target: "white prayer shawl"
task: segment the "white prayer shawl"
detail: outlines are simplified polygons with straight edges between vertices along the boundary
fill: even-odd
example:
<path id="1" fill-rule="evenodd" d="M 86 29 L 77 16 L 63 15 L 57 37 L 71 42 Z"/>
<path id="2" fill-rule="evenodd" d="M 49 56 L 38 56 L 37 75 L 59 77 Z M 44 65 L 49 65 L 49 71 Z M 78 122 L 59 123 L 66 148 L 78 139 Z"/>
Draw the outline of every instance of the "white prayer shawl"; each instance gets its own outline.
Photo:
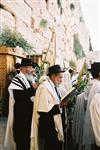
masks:
<path id="1" fill-rule="evenodd" d="M 37 90 L 34 102 L 34 108 L 32 121 L 31 138 L 31 150 L 39 150 L 38 137 L 38 122 L 39 116 L 38 111 L 43 112 L 48 112 L 52 109 L 54 105 L 59 104 L 59 100 L 57 94 L 56 94 L 54 86 L 50 79 L 47 80 L 42 83 L 41 84 Z M 59 114 L 54 116 L 55 127 L 58 133 L 58 138 L 61 142 L 62 141 L 64 140 L 63 131 L 61 116 L 61 114 Z"/>
<path id="2" fill-rule="evenodd" d="M 79 145 L 78 150 L 81 150 L 82 148 L 83 131 L 84 123 L 85 112 L 86 106 L 87 103 L 90 90 L 93 84 L 93 80 L 90 80 L 88 83 L 86 88 L 84 92 L 78 95 L 76 101 L 75 108 L 73 116 L 73 120 L 72 131 L 72 136 L 74 145 L 78 144 Z"/>
<path id="3" fill-rule="evenodd" d="M 85 116 L 84 123 L 83 138 L 83 145 L 88 145 L 95 144 L 95 139 L 93 130 L 91 122 L 90 113 L 89 106 L 90 108 L 91 101 L 95 94 L 99 92 L 100 92 L 100 81 L 99 81 L 95 79 L 93 79 L 93 84 L 90 90 L 88 98 L 88 102 Z"/>
<path id="4" fill-rule="evenodd" d="M 4 147 L 8 149 L 6 150 L 16 150 L 16 146 L 13 138 L 13 129 L 12 131 L 13 127 L 13 111 L 14 101 L 13 94 L 12 90 L 9 90 L 9 95 L 10 93 L 9 100 L 9 113 L 7 123 L 6 133 L 5 136 Z"/>
<path id="5" fill-rule="evenodd" d="M 85 107 L 84 93 L 82 93 L 78 95 L 76 100 L 75 109 L 73 117 L 72 133 L 72 135 L 74 146 L 77 144 L 79 145 L 78 150 L 81 150 L 82 148 L 82 143 L 83 129 L 84 120 L 85 112 L 84 105 Z"/>
<path id="6" fill-rule="evenodd" d="M 90 112 L 91 120 L 92 124 L 95 137 L 97 146 L 99 146 L 100 148 L 100 93 L 99 93 L 94 96 L 90 105 Z"/>
<path id="7" fill-rule="evenodd" d="M 15 89 L 19 90 L 23 90 L 23 88 L 21 84 L 19 83 L 18 79 L 15 79 L 15 77 L 12 81 L 12 82 L 8 88 L 9 94 L 9 111 L 7 123 L 6 133 L 5 136 L 4 147 L 8 149 L 6 150 L 16 150 L 16 146 L 13 138 L 13 111 L 15 100 L 14 101 L 13 90 Z M 21 73 L 16 76 L 16 77 L 20 78 L 20 79 L 26 87 L 27 88 L 29 88 L 30 85 L 29 84 L 25 78 L 25 75 Z"/>

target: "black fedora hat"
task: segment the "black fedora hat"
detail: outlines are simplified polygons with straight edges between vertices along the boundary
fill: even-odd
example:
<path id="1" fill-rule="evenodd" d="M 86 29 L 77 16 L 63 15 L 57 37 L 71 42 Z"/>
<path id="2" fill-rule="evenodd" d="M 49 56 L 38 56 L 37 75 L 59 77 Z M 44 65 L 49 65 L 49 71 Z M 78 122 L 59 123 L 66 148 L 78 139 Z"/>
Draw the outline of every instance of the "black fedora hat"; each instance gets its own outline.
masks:
<path id="1" fill-rule="evenodd" d="M 98 71 L 99 73 L 100 69 L 100 62 L 96 62 L 92 64 L 91 63 L 91 68 L 87 70 L 91 72 Z"/>
<path id="2" fill-rule="evenodd" d="M 33 67 L 34 68 L 39 67 L 38 64 L 33 62 L 32 68 Z"/>
<path id="3" fill-rule="evenodd" d="M 31 60 L 31 59 L 26 58 L 22 58 L 21 65 L 21 67 L 28 66 L 32 66 L 33 64 Z"/>
<path id="4" fill-rule="evenodd" d="M 15 69 L 19 69 L 21 66 L 21 64 L 19 63 L 17 63 L 14 65 Z"/>
<path id="5" fill-rule="evenodd" d="M 58 73 L 65 72 L 65 71 L 61 69 L 60 65 L 54 65 L 48 68 L 48 72 L 47 75 L 50 76 L 50 75 Z"/>

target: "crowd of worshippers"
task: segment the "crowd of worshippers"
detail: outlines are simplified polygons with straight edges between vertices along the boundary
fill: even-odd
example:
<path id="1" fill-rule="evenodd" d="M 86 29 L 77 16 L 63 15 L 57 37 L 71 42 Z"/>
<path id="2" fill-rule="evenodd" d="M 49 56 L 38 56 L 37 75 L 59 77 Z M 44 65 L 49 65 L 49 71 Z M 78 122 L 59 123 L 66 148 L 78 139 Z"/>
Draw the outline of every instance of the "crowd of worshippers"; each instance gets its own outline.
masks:
<path id="1" fill-rule="evenodd" d="M 68 144 L 67 131 L 67 110 L 68 104 L 67 100 L 62 103 L 61 99 L 68 91 L 72 89 L 72 83 L 70 73 L 72 73 L 72 70 L 63 69 L 58 65 L 54 65 L 49 67 L 46 75 L 41 76 L 39 84 L 36 81 L 37 77 L 35 71 L 36 64 L 34 64 L 31 60 L 27 58 L 23 58 L 20 65 L 18 62 L 15 66 L 16 69 L 14 77 L 11 80 L 11 82 L 8 88 L 9 94 L 9 112 L 6 132 L 4 146 L 7 150 L 70 150 L 67 145 Z M 73 121 L 71 133 L 72 139 L 72 146 L 73 146 L 72 150 L 100 150 L 100 62 L 92 64 L 89 70 L 91 73 L 93 78 L 89 81 L 87 87 L 84 92 L 77 96 L 74 113 L 73 114 Z"/>

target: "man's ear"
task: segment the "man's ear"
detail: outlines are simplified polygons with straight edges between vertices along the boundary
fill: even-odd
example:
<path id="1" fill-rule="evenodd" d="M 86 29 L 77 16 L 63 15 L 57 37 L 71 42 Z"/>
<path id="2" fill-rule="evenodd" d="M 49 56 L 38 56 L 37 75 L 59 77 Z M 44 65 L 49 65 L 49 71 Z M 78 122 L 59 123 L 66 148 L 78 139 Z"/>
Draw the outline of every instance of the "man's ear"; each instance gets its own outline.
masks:
<path id="1" fill-rule="evenodd" d="M 53 82 L 55 78 L 55 74 L 52 74 L 51 77 L 51 78 Z"/>
<path id="2" fill-rule="evenodd" d="M 55 77 L 55 75 L 53 74 L 50 76 Z"/>

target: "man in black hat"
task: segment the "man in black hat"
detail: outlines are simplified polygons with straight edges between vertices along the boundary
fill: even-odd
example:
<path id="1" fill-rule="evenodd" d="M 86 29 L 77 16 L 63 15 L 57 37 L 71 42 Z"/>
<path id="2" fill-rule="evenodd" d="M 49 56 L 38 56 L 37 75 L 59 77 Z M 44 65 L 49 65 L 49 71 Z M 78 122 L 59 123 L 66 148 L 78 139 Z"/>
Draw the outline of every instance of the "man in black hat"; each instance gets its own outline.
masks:
<path id="1" fill-rule="evenodd" d="M 33 94 L 34 96 L 36 91 L 28 81 L 26 77 L 27 74 L 31 72 L 33 63 L 32 63 L 30 59 L 24 58 L 23 58 L 21 63 L 20 72 L 20 73 L 15 76 L 12 81 L 8 89 L 9 90 L 10 98 L 9 102 L 13 101 L 12 100 L 12 98 L 14 103 L 13 108 L 12 107 L 12 105 L 10 105 L 9 112 L 9 117 L 13 116 L 13 124 L 12 126 L 13 130 L 13 137 L 15 144 L 17 150 L 30 150 L 30 139 L 31 123 L 33 107 L 33 102 L 31 100 L 31 96 L 32 98 Z M 12 115 L 10 111 L 12 109 L 13 109 L 13 115 Z M 11 120 L 12 118 L 8 119 L 8 127 L 9 125 L 9 120 Z M 10 150 L 12 150 L 11 148 Z M 9 147 L 9 144 L 8 145 Z"/>
<path id="2" fill-rule="evenodd" d="M 48 70 L 48 77 L 45 81 L 41 83 L 37 90 L 34 103 L 33 121 L 32 132 L 32 141 L 31 143 L 35 150 L 62 150 L 62 142 L 64 141 L 64 137 L 62 120 L 61 116 L 62 110 L 60 104 L 61 97 L 60 96 L 59 92 L 57 91 L 57 87 L 62 81 L 63 74 L 62 73 L 64 72 L 59 65 L 52 65 Z M 65 103 L 64 106 L 66 105 Z M 39 136 L 39 140 L 38 138 Z M 35 144 L 34 142 L 35 140 Z"/>

